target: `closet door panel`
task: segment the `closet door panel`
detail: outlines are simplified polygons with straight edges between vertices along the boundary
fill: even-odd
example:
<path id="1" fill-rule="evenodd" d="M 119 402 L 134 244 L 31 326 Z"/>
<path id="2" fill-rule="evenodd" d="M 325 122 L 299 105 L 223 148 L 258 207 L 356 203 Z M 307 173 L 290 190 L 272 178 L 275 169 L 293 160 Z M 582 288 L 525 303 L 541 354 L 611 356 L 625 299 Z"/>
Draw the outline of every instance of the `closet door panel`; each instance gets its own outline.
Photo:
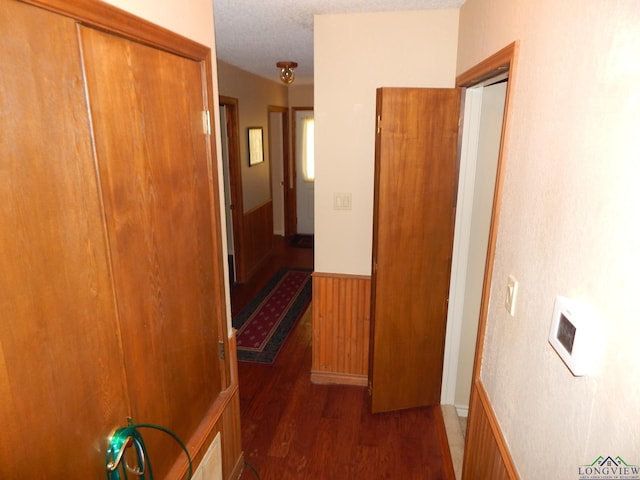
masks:
<path id="1" fill-rule="evenodd" d="M 203 132 L 202 115 L 204 100 L 201 63 L 88 28 L 81 28 L 81 34 L 96 149 L 112 255 L 125 362 L 134 421 L 163 424 L 185 439 L 190 438 L 221 390 L 221 376 L 217 345 L 220 336 L 214 301 L 216 283 L 209 172 L 208 136 Z M 149 432 L 148 443 L 156 474 L 161 478 L 176 457 L 166 449 L 173 448 L 171 439 Z"/>
<path id="2" fill-rule="evenodd" d="M 447 302 L 452 251 L 454 211 L 457 176 L 457 138 L 460 98 L 459 89 L 384 88 L 378 90 L 377 105 L 380 128 L 376 138 L 372 299 L 372 345 L 370 366 L 371 408 L 376 412 L 438 404 L 440 398 Z"/>
<path id="3" fill-rule="evenodd" d="M 18 2 L 2 0 L 0 4 L 0 227 L 0 426 L 0 479 L 105 478 L 104 463 L 108 433 L 125 419 L 128 412 L 127 396 L 102 215 L 94 167 L 76 29 L 72 21 Z"/>

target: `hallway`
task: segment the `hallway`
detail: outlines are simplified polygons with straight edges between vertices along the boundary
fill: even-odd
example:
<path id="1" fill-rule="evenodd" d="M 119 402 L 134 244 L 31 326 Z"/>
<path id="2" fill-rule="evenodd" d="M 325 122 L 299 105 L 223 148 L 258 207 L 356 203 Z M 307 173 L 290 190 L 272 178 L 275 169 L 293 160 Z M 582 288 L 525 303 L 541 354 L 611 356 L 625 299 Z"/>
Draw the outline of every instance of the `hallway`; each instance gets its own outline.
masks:
<path id="1" fill-rule="evenodd" d="M 243 449 L 247 465 L 240 478 L 246 480 L 259 478 L 253 468 L 263 479 L 454 479 L 440 407 L 429 407 L 399 412 L 371 415 L 368 410 L 367 391 L 362 387 L 315 385 L 310 382 L 312 321 L 310 307 L 292 333 L 275 363 L 269 366 L 239 362 L 239 375 Z M 287 247 L 281 237 L 275 237 L 275 254 L 253 281 L 232 289 L 232 310 L 235 315 L 281 266 L 313 269 L 313 253 L 311 249 Z"/>

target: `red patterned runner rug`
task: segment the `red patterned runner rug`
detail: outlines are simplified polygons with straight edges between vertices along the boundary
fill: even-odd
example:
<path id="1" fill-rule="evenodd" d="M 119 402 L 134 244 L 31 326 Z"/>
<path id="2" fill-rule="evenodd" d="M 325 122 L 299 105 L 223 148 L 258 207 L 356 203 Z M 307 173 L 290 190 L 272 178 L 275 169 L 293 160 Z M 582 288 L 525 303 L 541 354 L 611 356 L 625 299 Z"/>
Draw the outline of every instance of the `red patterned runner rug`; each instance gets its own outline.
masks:
<path id="1" fill-rule="evenodd" d="M 238 331 L 237 336 L 238 360 L 243 361 L 272 364 L 290 332 L 306 310 L 311 300 L 311 289 L 310 272 L 302 270 L 281 269 L 233 320 L 232 324 Z"/>

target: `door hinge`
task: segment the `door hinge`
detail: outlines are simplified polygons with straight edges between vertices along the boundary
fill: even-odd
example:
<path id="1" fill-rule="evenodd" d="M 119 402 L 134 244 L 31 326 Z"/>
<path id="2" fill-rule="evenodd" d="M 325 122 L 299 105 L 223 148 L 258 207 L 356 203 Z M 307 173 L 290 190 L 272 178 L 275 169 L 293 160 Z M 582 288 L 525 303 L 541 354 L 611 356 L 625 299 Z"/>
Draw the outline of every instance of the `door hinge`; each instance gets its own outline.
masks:
<path id="1" fill-rule="evenodd" d="M 381 131 L 381 115 L 378 115 L 377 118 L 377 125 L 376 132 L 378 135 Z"/>
<path id="2" fill-rule="evenodd" d="M 203 122 L 203 131 L 205 135 L 211 135 L 211 123 L 210 114 L 209 110 L 206 110 L 202 112 Z"/>
<path id="3" fill-rule="evenodd" d="M 219 341 L 218 348 L 218 354 L 220 359 L 225 359 L 225 345 L 223 341 Z"/>

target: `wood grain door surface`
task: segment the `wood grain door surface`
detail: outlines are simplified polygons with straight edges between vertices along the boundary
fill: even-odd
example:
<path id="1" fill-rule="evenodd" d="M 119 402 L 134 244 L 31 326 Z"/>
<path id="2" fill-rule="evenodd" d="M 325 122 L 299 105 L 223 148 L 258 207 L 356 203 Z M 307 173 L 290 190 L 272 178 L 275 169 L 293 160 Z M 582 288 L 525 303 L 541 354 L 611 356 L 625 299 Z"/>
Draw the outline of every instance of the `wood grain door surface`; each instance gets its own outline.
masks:
<path id="1" fill-rule="evenodd" d="M 215 402 L 223 383 L 217 344 L 223 335 L 220 311 L 222 276 L 216 232 L 217 223 L 208 136 L 204 133 L 201 114 L 207 102 L 203 63 L 76 24 L 74 20 L 14 1 L 0 0 L 0 231 L 0 426 L 0 478 L 104 478 L 107 436 L 131 414 L 135 421 L 161 424 L 189 440 Z M 182 452 L 170 436 L 144 431 L 156 478 L 163 478 Z"/>
<path id="2" fill-rule="evenodd" d="M 104 478 L 104 440 L 114 426 L 123 423 L 128 411 L 128 398 L 110 274 L 86 108 L 76 29 L 73 21 L 11 0 L 0 2 L 0 125 L 0 313 L 0 423 L 0 477 L 4 479 L 41 478 L 73 478 L 77 471 L 87 478 Z"/>
<path id="3" fill-rule="evenodd" d="M 452 251 L 457 173 L 458 122 L 460 109 L 460 94 L 458 89 L 383 88 L 377 91 L 377 114 L 379 118 L 379 130 L 376 137 L 373 262 L 372 269 L 372 328 L 370 370 L 371 410 L 377 412 L 439 404 L 440 398 L 448 292 Z"/>
<path id="4" fill-rule="evenodd" d="M 132 415 L 136 421 L 171 424 L 180 437 L 189 438 L 221 390 L 221 378 L 216 349 L 221 333 L 216 330 L 213 275 L 214 264 L 207 145 L 208 140 L 203 128 L 203 73 L 201 63 L 89 28 L 81 28 L 88 94 L 112 261 Z M 158 442 L 171 442 L 167 437 L 149 432 L 147 444 L 150 452 Z M 167 471 L 172 459 L 155 457 L 153 471 Z M 149 385 L 162 386 L 150 392 Z"/>

